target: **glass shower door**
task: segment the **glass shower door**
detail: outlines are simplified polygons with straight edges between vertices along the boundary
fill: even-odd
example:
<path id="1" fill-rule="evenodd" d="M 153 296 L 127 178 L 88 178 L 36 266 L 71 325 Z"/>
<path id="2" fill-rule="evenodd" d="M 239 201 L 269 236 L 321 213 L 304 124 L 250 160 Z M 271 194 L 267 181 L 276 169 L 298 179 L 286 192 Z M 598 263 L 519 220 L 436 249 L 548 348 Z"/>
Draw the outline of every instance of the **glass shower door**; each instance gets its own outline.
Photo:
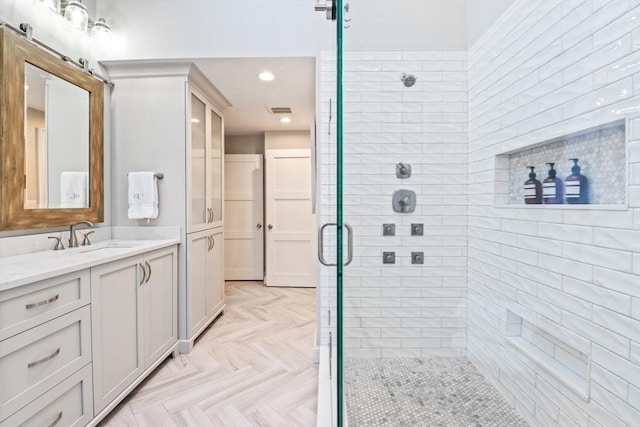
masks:
<path id="1" fill-rule="evenodd" d="M 332 119 L 322 146 L 323 165 L 330 171 L 322 174 L 322 219 L 337 226 L 325 228 L 328 256 L 336 265 L 322 275 L 336 285 L 324 289 L 328 341 L 335 346 L 338 426 L 504 425 L 636 425 L 640 414 L 637 383 L 620 366 L 639 372 L 637 314 L 628 305 L 634 291 L 622 284 L 636 282 L 640 269 L 633 266 L 639 247 L 622 238 L 638 229 L 622 193 L 633 194 L 640 180 L 622 176 L 639 165 L 638 156 L 624 156 L 625 141 L 634 154 L 640 146 L 640 104 L 638 72 L 640 4 L 627 1 L 510 1 L 336 0 L 336 52 L 321 57 L 322 119 Z M 525 166 L 533 165 L 541 182 L 549 165 L 555 163 L 561 186 L 570 176 L 575 157 L 594 187 L 608 181 L 621 200 L 614 206 L 581 206 L 570 199 L 561 204 L 532 206 L 524 203 Z M 620 298 L 620 306 L 605 301 L 606 296 Z M 621 178 L 604 177 L 615 168 Z M 604 239 L 613 232 L 621 238 Z"/>
<path id="2" fill-rule="evenodd" d="M 349 265 L 337 266 L 338 336 L 338 409 L 341 425 L 374 426 L 463 425 L 473 425 L 470 419 L 460 421 L 445 415 L 452 411 L 462 412 L 460 399 L 466 389 L 456 389 L 449 381 L 460 384 L 459 378 L 470 374 L 468 361 L 464 358 L 466 342 L 467 220 L 467 48 L 445 50 L 433 42 L 416 39 L 430 26 L 445 25 L 426 18 L 434 13 L 435 2 L 338 1 L 337 60 L 336 223 L 352 225 L 353 233 L 353 260 Z M 466 20 L 446 24 L 466 26 Z"/>

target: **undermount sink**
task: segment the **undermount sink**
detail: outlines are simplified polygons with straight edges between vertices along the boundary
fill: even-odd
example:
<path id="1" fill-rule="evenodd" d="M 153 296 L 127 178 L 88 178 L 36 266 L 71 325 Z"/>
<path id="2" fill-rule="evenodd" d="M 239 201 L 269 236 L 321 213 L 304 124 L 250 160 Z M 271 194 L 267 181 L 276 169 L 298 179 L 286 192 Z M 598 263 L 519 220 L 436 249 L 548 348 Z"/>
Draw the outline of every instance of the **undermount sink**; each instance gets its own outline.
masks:
<path id="1" fill-rule="evenodd" d="M 127 248 L 132 248 L 136 246 L 135 244 L 124 242 L 109 242 L 101 244 L 100 243 L 86 247 L 86 246 L 81 248 L 76 252 L 83 253 L 92 252 L 94 251 L 110 249 Z"/>
<path id="2" fill-rule="evenodd" d="M 92 256 L 90 257 L 99 256 L 107 256 L 117 254 L 129 249 L 134 248 L 140 245 L 133 242 L 124 242 L 108 241 L 110 242 L 99 243 L 89 246 L 84 246 L 67 252 L 70 254 Z"/>

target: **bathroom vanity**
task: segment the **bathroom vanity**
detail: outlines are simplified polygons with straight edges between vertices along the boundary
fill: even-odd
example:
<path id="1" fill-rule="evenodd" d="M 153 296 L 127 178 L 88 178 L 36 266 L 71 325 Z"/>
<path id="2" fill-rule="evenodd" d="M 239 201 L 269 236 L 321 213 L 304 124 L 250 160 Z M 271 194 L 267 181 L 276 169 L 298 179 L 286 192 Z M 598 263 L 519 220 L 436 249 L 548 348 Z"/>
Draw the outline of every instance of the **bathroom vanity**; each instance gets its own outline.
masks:
<path id="1" fill-rule="evenodd" d="M 177 352 L 177 240 L 112 241 L 61 251 L 45 251 L 0 258 L 0 378 L 0 426 L 32 425 L 73 426 L 95 425 L 103 418 L 169 355 Z"/>

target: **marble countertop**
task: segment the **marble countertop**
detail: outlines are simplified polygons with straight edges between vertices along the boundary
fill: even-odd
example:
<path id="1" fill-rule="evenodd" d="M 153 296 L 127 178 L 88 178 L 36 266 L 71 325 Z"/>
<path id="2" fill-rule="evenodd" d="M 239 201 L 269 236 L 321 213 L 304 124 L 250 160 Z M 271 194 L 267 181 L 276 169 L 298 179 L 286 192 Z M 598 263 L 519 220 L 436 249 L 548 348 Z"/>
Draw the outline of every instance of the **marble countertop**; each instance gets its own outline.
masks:
<path id="1" fill-rule="evenodd" d="M 111 240 L 98 242 L 93 245 L 59 251 L 50 250 L 0 258 L 0 292 L 27 284 L 125 258 L 178 244 L 180 240 L 170 239 L 162 240 Z"/>

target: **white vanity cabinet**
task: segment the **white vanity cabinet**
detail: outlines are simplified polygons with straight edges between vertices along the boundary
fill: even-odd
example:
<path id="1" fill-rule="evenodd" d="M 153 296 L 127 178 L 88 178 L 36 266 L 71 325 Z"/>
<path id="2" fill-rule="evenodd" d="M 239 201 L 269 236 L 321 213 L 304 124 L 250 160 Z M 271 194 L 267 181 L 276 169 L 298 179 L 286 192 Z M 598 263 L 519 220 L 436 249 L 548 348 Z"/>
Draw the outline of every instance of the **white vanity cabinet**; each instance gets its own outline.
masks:
<path id="1" fill-rule="evenodd" d="M 38 414 L 26 406 L 47 396 L 54 399 L 59 397 L 52 388 L 84 367 L 91 366 L 91 321 L 89 305 L 89 268 L 72 273 L 35 282 L 0 292 L 0 426 L 22 425 L 14 420 L 28 419 Z M 93 415 L 91 401 L 86 399 L 86 395 L 78 394 L 77 398 L 83 409 L 80 413 L 71 411 L 62 404 L 50 406 L 49 411 L 62 411 L 65 420 L 75 420 L 66 425 L 72 425 L 79 420 L 89 420 Z M 91 390 L 91 376 L 78 379 L 86 390 Z M 49 422 L 54 422 L 58 412 Z"/>
<path id="2" fill-rule="evenodd" d="M 224 285 L 222 252 L 223 233 L 221 228 L 212 230 L 188 234 L 187 253 L 189 260 L 187 274 L 187 279 L 191 286 L 187 289 L 188 336 L 198 336 L 222 310 L 224 306 Z"/>
<path id="3" fill-rule="evenodd" d="M 102 63 L 116 85 L 112 95 L 112 120 L 119 125 L 112 128 L 112 141 L 117 157 L 111 166 L 114 183 L 112 187 L 114 222 L 124 226 L 146 226 L 144 222 L 127 218 L 127 174 L 132 171 L 155 171 L 164 173 L 164 179 L 159 182 L 159 217 L 149 223 L 154 226 L 181 227 L 181 232 L 178 258 L 179 306 L 178 315 L 180 351 L 185 353 L 190 351 L 197 337 L 224 309 L 222 256 L 224 242 L 216 240 L 215 249 L 208 250 L 209 242 L 206 236 L 216 236 L 223 232 L 224 121 L 223 112 L 230 104 L 225 98 L 194 64 L 189 62 L 131 61 L 106 61 Z M 204 261 L 215 254 L 216 260 Z"/>
<path id="4" fill-rule="evenodd" d="M 168 356 L 178 350 L 178 248 L 179 240 L 159 240 L 155 241 L 115 241 L 99 243 L 92 246 L 56 252 L 51 251 L 0 258 L 0 427 L 31 426 L 94 426 Z"/>
<path id="5" fill-rule="evenodd" d="M 99 413 L 130 387 L 141 374 L 175 346 L 177 339 L 176 319 L 177 315 L 177 254 L 175 249 L 168 248 L 91 268 L 91 281 L 93 333 L 92 346 L 93 350 L 94 410 Z"/>

